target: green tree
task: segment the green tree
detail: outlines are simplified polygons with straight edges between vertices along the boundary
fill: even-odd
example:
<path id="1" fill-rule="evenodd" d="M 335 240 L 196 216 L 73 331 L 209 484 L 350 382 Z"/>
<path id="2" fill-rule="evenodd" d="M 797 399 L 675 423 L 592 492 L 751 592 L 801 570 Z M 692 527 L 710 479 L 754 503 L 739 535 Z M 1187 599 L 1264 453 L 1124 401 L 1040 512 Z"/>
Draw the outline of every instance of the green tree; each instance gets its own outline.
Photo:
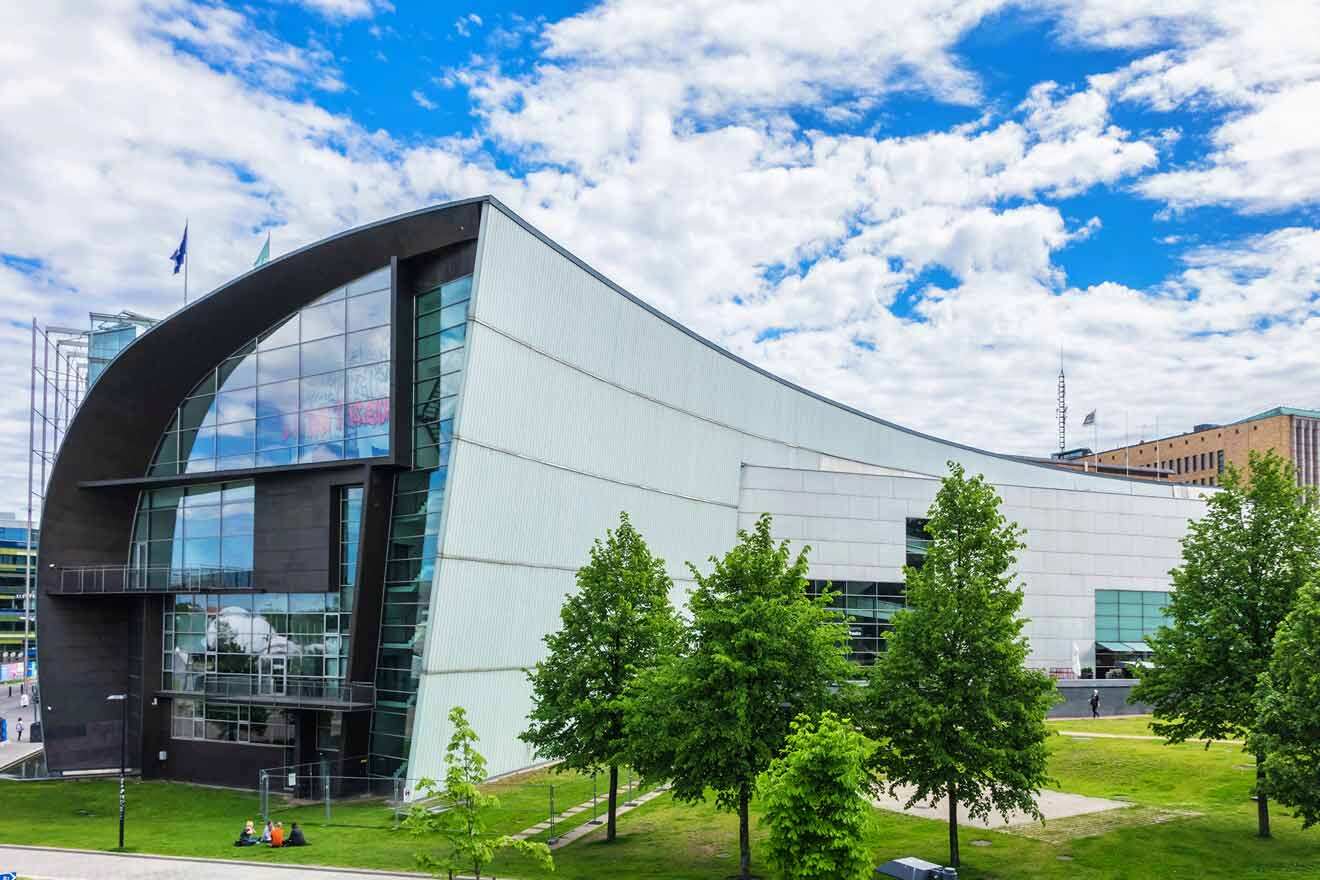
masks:
<path id="1" fill-rule="evenodd" d="M 534 746 L 540 756 L 561 760 L 560 767 L 588 772 L 609 768 L 607 840 L 615 840 L 619 766 L 625 761 L 624 713 L 626 689 L 640 670 L 653 666 L 659 656 L 674 649 L 682 627 L 668 598 L 672 585 L 663 560 L 652 556 L 642 536 L 634 529 L 625 513 L 621 513 L 617 530 L 607 531 L 604 543 L 597 539 L 590 551 L 590 562 L 577 572 L 577 591 L 569 595 L 561 610 L 561 629 L 545 637 L 549 655 L 529 673 L 534 703 L 529 727 L 520 738 Z"/>
<path id="2" fill-rule="evenodd" d="M 930 511 L 926 528 L 931 538 L 923 566 L 905 568 L 907 608 L 895 614 L 885 650 L 870 671 L 869 686 L 860 697 L 862 730 L 880 743 L 871 764 L 883 781 L 876 784 L 894 796 L 903 787 L 908 806 L 942 796 L 948 801 L 949 865 L 959 866 L 957 808 L 961 803 L 974 818 L 1019 810 L 1041 819 L 1035 798 L 1048 780 L 1045 715 L 1057 696 L 1050 677 L 1024 667 L 1030 648 L 1022 632 L 1025 620 L 1019 616 L 1023 599 L 1013 571 L 1023 532 L 999 513 L 1000 498 L 982 476 L 967 477 L 962 466 L 950 461 L 950 474 L 944 478 Z"/>
<path id="3" fill-rule="evenodd" d="M 1299 590 L 1320 569 L 1320 521 L 1312 492 L 1296 485 L 1293 467 L 1273 452 L 1249 454 L 1249 479 L 1230 466 L 1221 491 L 1208 495 L 1206 515 L 1190 524 L 1182 543 L 1182 565 L 1171 572 L 1174 587 L 1168 610 L 1170 624 L 1148 639 L 1153 649 L 1153 667 L 1145 670 L 1130 699 L 1151 705 L 1155 715 L 1154 730 L 1173 744 L 1190 738 L 1227 739 L 1249 735 L 1257 719 L 1256 691 L 1260 677 L 1268 670 L 1276 634 Z M 1270 837 L 1267 787 L 1265 783 L 1266 739 L 1256 737 L 1258 835 Z"/>
<path id="4" fill-rule="evenodd" d="M 854 729 L 851 723 L 826 710 L 814 724 L 806 715 L 795 720 L 781 755 L 774 759 L 758 783 L 758 794 L 763 803 L 761 823 L 769 828 L 768 842 L 769 858 L 789 880 L 862 880 L 875 873 L 869 851 L 862 840 L 873 812 L 867 793 L 869 775 L 865 767 L 874 745 Z"/>
<path id="5" fill-rule="evenodd" d="M 1280 802 L 1296 810 L 1306 829 L 1320 822 L 1320 580 L 1312 580 L 1300 590 L 1292 610 L 1282 623 L 1276 636 L 1269 672 L 1262 677 L 1257 697 L 1259 717 L 1257 726 L 1248 739 L 1248 748 L 1265 756 L 1263 764 L 1265 782 L 1271 795 Z"/>
<path id="6" fill-rule="evenodd" d="M 481 791 L 480 786 L 486 779 L 486 760 L 476 749 L 478 738 L 468 721 L 463 707 L 454 707 L 448 716 L 454 731 L 446 751 L 446 774 L 442 785 L 427 777 L 419 780 L 416 790 L 417 797 L 402 825 L 413 835 L 440 834 L 445 842 L 445 852 L 438 857 L 426 852 L 417 854 L 417 861 L 424 869 L 438 875 L 443 872 L 452 880 L 454 872 L 470 869 L 479 880 L 481 872 L 500 849 L 509 849 L 531 857 L 545 869 L 553 871 L 553 862 L 549 848 L 545 844 L 492 835 L 486 829 L 483 813 L 498 806 L 496 798 Z M 437 800 L 446 808 L 432 813 Z"/>
<path id="7" fill-rule="evenodd" d="M 740 530 L 737 544 L 722 559 L 712 558 L 713 571 L 706 576 L 690 565 L 697 586 L 689 601 L 691 620 L 678 651 L 638 678 L 629 707 L 627 726 L 637 766 L 647 777 L 672 779 L 675 800 L 697 802 L 713 789 L 717 807 L 739 813 L 740 877 L 750 877 L 749 806 L 756 780 L 782 748 L 791 719 L 802 713 L 816 714 L 832 702 L 831 686 L 846 679 L 853 667 L 846 660 L 847 630 L 839 615 L 827 609 L 830 596 L 807 597 L 807 549 L 791 558 L 787 542 L 776 544 L 771 536 L 771 518 L 764 514 L 750 533 Z"/>

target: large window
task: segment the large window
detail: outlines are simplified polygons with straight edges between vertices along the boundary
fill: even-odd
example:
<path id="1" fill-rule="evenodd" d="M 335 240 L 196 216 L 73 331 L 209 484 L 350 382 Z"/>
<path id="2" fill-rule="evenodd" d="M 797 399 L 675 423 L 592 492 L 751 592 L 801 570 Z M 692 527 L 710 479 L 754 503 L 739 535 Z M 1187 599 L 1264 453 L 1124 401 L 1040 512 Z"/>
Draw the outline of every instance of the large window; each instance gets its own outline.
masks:
<path id="1" fill-rule="evenodd" d="M 218 686 L 235 693 L 277 695 L 293 693 L 315 693 L 343 682 L 347 672 L 350 612 L 341 608 L 339 593 L 260 593 L 240 595 L 177 595 L 165 609 L 163 625 L 164 635 L 163 678 L 166 691 L 203 693 Z"/>
<path id="2" fill-rule="evenodd" d="M 388 266 L 328 293 L 239 349 L 201 380 L 178 409 L 160 444 L 149 473 L 169 475 L 381 456 L 389 454 L 391 317 L 390 273 Z"/>
<path id="3" fill-rule="evenodd" d="M 926 529 L 929 519 L 921 518 L 907 518 L 905 522 L 905 546 L 906 553 L 905 562 L 907 566 L 917 569 L 921 568 L 925 563 L 925 559 L 931 542 L 930 536 Z"/>
<path id="4" fill-rule="evenodd" d="M 414 469 L 397 477 L 389 537 L 370 751 L 372 772 L 384 775 L 401 772 L 407 761 L 424 650 L 447 475 L 447 466 L 465 352 L 466 322 L 471 289 L 470 275 L 417 295 L 414 334 L 415 382 L 413 393 Z"/>
<path id="5" fill-rule="evenodd" d="M 905 585 L 901 583 L 858 581 L 833 582 L 812 579 L 809 583 L 808 594 L 814 598 L 828 591 L 836 596 L 831 608 L 841 612 L 847 616 L 851 644 L 850 659 L 861 665 L 871 665 L 885 648 L 884 633 L 892 629 L 892 620 L 895 612 L 906 606 Z"/>
<path id="6" fill-rule="evenodd" d="M 295 725 L 293 717 L 283 709 L 191 699 L 174 699 L 172 709 L 172 739 L 202 740 L 283 747 L 294 745 Z"/>
<path id="7" fill-rule="evenodd" d="M 134 529 L 130 565 L 135 583 L 153 587 L 186 584 L 205 587 L 250 587 L 253 562 L 254 518 L 254 484 L 250 481 L 232 482 L 148 490 L 141 493 Z"/>
<path id="8" fill-rule="evenodd" d="M 1099 590 L 1095 590 L 1096 615 L 1095 639 L 1097 643 L 1119 652 L 1144 653 L 1150 651 L 1144 640 L 1167 622 L 1166 608 L 1169 596 L 1168 592 L 1150 591 Z"/>

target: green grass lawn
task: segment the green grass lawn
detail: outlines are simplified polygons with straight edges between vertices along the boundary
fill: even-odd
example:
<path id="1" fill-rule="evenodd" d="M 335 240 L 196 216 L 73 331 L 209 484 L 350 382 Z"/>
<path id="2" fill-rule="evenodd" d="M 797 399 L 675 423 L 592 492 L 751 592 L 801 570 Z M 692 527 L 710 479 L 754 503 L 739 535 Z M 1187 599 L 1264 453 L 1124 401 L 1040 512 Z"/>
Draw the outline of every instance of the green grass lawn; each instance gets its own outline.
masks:
<path id="1" fill-rule="evenodd" d="M 1248 797 L 1254 771 L 1250 758 L 1233 745 L 1165 747 L 1157 741 L 1052 738 L 1051 771 L 1060 790 L 1134 802 L 1130 810 L 1054 822 L 1012 833 L 962 829 L 963 878 L 1077 878 L 1100 880 L 1151 878 L 1320 878 L 1320 828 L 1303 833 L 1299 822 L 1275 807 L 1273 841 L 1255 838 L 1255 805 Z M 129 786 L 128 844 L 140 852 L 412 870 L 414 853 L 426 842 L 389 828 L 392 814 L 378 804 L 335 805 L 335 826 L 322 827 L 323 807 L 312 806 L 281 812 L 281 819 L 303 823 L 313 846 L 301 850 L 237 849 L 230 845 L 245 818 L 255 818 L 256 795 L 150 781 Z M 548 874 L 519 859 L 505 858 L 493 865 L 496 876 L 538 880 L 618 877 L 651 880 L 718 880 L 737 870 L 736 818 L 713 810 L 713 805 L 679 806 L 667 794 L 620 818 L 620 840 L 605 845 L 600 831 L 556 853 L 557 872 Z M 0 841 L 107 849 L 116 843 L 116 783 L 98 780 L 0 784 Z M 504 833 L 519 830 L 545 818 L 550 780 L 564 806 L 590 799 L 590 778 L 537 773 L 500 787 L 501 806 L 489 823 Z M 868 838 L 877 861 L 913 854 L 938 862 L 945 856 L 947 831 L 942 823 L 876 811 Z M 775 876 L 760 858 L 763 833 L 753 824 L 753 864 L 764 877 Z M 1095 722 L 1097 730 L 1127 734 L 1140 718 Z"/>

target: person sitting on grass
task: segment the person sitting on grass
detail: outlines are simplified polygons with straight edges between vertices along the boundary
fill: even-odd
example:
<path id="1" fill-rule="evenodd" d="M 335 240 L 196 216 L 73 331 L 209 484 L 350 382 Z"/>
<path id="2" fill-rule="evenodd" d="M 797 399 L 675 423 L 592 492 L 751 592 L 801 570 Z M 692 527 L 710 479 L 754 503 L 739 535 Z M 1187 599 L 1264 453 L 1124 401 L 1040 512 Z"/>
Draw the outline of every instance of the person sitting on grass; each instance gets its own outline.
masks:
<path id="1" fill-rule="evenodd" d="M 252 846 L 258 843 L 254 830 L 254 823 L 250 820 L 248 820 L 234 845 L 240 847 Z"/>
<path id="2" fill-rule="evenodd" d="M 286 846 L 308 846 L 303 831 L 295 821 L 292 825 L 289 837 Z"/>
<path id="3" fill-rule="evenodd" d="M 272 838 L 273 826 L 271 822 L 267 820 L 263 829 L 259 842 L 262 844 L 269 844 Z"/>
<path id="4" fill-rule="evenodd" d="M 274 848 L 282 847 L 284 843 L 284 832 L 282 822 L 276 822 L 271 834 L 270 846 Z"/>

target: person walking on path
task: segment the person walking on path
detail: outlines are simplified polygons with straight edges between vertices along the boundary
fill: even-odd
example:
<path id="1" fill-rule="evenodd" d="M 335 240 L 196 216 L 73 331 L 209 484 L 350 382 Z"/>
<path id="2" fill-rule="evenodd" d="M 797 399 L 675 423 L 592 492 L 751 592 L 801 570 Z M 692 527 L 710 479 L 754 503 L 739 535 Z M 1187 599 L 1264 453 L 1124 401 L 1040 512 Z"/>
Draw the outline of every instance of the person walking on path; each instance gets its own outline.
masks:
<path id="1" fill-rule="evenodd" d="M 24 728 L 23 719 L 19 717 L 16 724 L 16 742 L 22 742 L 22 737 Z"/>
<path id="2" fill-rule="evenodd" d="M 1099 719 L 1099 713 L 1100 697 L 1098 689 L 1094 689 L 1089 699 L 1089 703 L 1093 719 Z"/>

